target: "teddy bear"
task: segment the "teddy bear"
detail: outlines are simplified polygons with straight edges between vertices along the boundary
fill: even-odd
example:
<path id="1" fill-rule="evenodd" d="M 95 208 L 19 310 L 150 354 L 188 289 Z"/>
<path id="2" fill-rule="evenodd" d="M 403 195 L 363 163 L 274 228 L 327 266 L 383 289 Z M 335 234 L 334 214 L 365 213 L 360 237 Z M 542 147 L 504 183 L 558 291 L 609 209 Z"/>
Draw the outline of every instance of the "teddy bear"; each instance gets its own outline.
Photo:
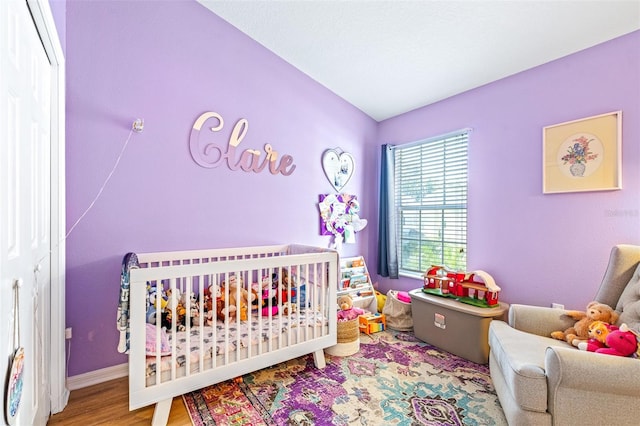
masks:
<path id="1" fill-rule="evenodd" d="M 632 331 L 629 328 L 626 324 L 622 324 L 619 329 L 611 331 L 606 338 L 606 346 L 595 351 L 597 353 L 626 357 L 635 355 L 639 349 L 638 336 Z"/>
<path id="2" fill-rule="evenodd" d="M 589 325 L 589 338 L 587 341 L 583 341 L 578 344 L 578 348 L 585 351 L 594 352 L 598 349 L 606 347 L 606 336 L 612 331 L 617 329 L 618 327 L 602 321 L 595 321 Z"/>
<path id="3" fill-rule="evenodd" d="M 225 289 L 225 282 L 222 282 L 220 291 L 222 300 L 224 303 L 224 308 L 221 310 L 219 318 L 223 319 L 230 318 L 235 318 L 239 314 L 241 320 L 246 321 L 248 317 L 248 307 L 250 303 L 252 303 L 256 296 L 248 291 L 244 286 L 244 282 L 241 275 L 238 279 L 234 274 L 229 277 L 228 289 Z M 240 299 L 237 298 L 239 288 Z M 228 300 L 224 299 L 228 296 Z"/>
<path id="4" fill-rule="evenodd" d="M 338 312 L 338 321 L 349 321 L 355 319 L 360 315 L 364 314 L 365 312 L 363 309 L 353 306 L 353 300 L 349 294 L 343 295 L 338 298 L 338 306 L 341 308 Z"/>
<path id="5" fill-rule="evenodd" d="M 587 305 L 586 312 L 578 311 L 566 311 L 564 315 L 576 320 L 574 325 L 562 331 L 552 331 L 551 337 L 558 340 L 564 340 L 570 344 L 577 347 L 580 342 L 587 341 L 589 337 L 588 332 L 588 328 L 591 323 L 595 321 L 601 321 L 613 324 L 618 321 L 618 313 L 613 310 L 610 306 L 596 301 L 592 301 Z"/>

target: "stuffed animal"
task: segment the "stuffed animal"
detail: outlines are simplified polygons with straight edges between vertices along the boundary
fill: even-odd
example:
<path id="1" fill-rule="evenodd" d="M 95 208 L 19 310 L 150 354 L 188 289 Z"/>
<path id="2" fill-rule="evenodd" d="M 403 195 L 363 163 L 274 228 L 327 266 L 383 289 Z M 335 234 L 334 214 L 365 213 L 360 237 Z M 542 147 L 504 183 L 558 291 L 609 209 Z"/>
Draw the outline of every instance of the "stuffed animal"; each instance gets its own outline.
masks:
<path id="1" fill-rule="evenodd" d="M 225 306 L 221 312 L 223 318 L 235 318 L 239 310 L 240 319 L 246 321 L 248 317 L 248 305 L 254 300 L 255 296 L 254 294 L 249 292 L 244 286 L 242 276 L 238 278 L 234 275 L 229 276 L 228 291 L 228 296 L 225 287 L 225 282 L 222 283 L 221 294 L 221 298 Z M 240 299 L 237 301 L 238 290 L 239 288 Z M 225 299 L 227 296 L 228 300 Z"/>
<path id="2" fill-rule="evenodd" d="M 146 322 L 147 322 L 155 325 L 156 321 L 157 312 L 164 314 L 166 307 L 168 303 L 166 294 L 162 286 L 160 286 L 160 306 L 158 306 L 157 299 L 157 290 L 158 286 L 147 283 L 147 301 Z"/>
<path id="3" fill-rule="evenodd" d="M 186 309 L 179 301 L 174 309 L 168 309 L 162 314 L 161 319 L 161 326 L 171 330 L 175 322 L 177 331 L 185 331 L 186 329 L 185 323 Z"/>
<path id="4" fill-rule="evenodd" d="M 636 335 L 630 330 L 626 324 L 622 324 L 618 330 L 611 331 L 607 336 L 605 343 L 607 347 L 601 348 L 596 350 L 596 353 L 599 353 L 625 357 L 634 355 L 638 349 L 638 343 Z"/>
<path id="5" fill-rule="evenodd" d="M 218 319 L 224 319 L 222 315 L 222 311 L 224 307 L 224 303 L 221 296 L 220 287 L 217 285 L 211 285 L 207 290 L 205 297 L 205 302 L 204 306 L 205 314 L 205 325 L 211 326 Z"/>
<path id="6" fill-rule="evenodd" d="M 236 317 L 237 313 L 237 305 L 236 292 L 234 288 L 230 286 L 226 290 L 224 286 L 226 284 L 223 282 L 220 291 L 220 309 L 217 309 L 217 319 L 221 320 L 232 319 Z"/>
<path id="7" fill-rule="evenodd" d="M 180 301 L 181 297 L 181 293 L 179 289 L 175 288 L 175 289 L 168 288 L 166 291 L 167 302 L 164 310 L 161 315 L 161 322 L 162 326 L 171 329 L 175 321 L 179 331 L 182 331 L 180 327 L 184 325 L 184 316 L 186 312 Z"/>
<path id="8" fill-rule="evenodd" d="M 348 295 L 343 295 L 338 298 L 338 306 L 341 308 L 338 312 L 338 321 L 349 321 L 355 319 L 360 315 L 364 314 L 366 312 L 364 310 L 353 306 L 353 299 Z"/>
<path id="9" fill-rule="evenodd" d="M 551 333 L 551 337 L 558 340 L 563 340 L 577 347 L 581 341 L 587 341 L 589 337 L 588 332 L 588 328 L 591 323 L 595 321 L 601 321 L 613 324 L 618 320 L 618 314 L 608 305 L 593 301 L 588 304 L 586 312 L 578 311 L 566 311 L 564 315 L 576 320 L 575 324 L 563 331 L 555 331 Z"/>
<path id="10" fill-rule="evenodd" d="M 180 317 L 180 323 L 185 326 L 186 326 L 188 322 L 190 326 L 197 324 L 200 313 L 199 303 L 198 296 L 193 292 L 189 292 L 189 296 L 187 298 L 187 292 L 183 292 L 180 298 L 180 305 L 184 308 L 185 314 L 181 319 Z M 189 306 L 189 316 L 186 315 L 187 306 Z"/>
<path id="11" fill-rule="evenodd" d="M 280 276 L 275 271 L 272 275 L 272 287 L 276 294 L 276 300 L 280 302 L 284 302 L 288 301 L 287 289 L 288 287 L 288 274 L 286 269 L 281 269 L 282 272 Z M 279 278 L 282 277 L 282 279 Z"/>
<path id="12" fill-rule="evenodd" d="M 613 330 L 615 330 L 619 327 L 607 323 L 602 321 L 595 321 L 589 325 L 589 340 L 579 343 L 578 348 L 585 351 L 594 352 L 598 349 L 606 347 L 606 338 L 609 333 Z"/>
<path id="13" fill-rule="evenodd" d="M 282 306 L 282 311 L 284 315 L 288 315 L 296 312 L 297 310 L 297 305 L 291 302 L 284 302 Z"/>
<path id="14" fill-rule="evenodd" d="M 271 280 L 268 276 L 264 276 L 259 284 L 255 282 L 252 286 L 252 293 L 259 295 L 253 303 L 258 306 L 261 311 L 262 316 L 276 315 L 279 311 L 278 304 L 278 300 L 277 287 L 274 287 L 272 276 Z"/>
<path id="15" fill-rule="evenodd" d="M 177 307 L 182 299 L 181 292 L 180 290 L 176 288 L 173 290 L 170 288 L 166 290 L 167 299 L 166 310 L 171 310 Z"/>

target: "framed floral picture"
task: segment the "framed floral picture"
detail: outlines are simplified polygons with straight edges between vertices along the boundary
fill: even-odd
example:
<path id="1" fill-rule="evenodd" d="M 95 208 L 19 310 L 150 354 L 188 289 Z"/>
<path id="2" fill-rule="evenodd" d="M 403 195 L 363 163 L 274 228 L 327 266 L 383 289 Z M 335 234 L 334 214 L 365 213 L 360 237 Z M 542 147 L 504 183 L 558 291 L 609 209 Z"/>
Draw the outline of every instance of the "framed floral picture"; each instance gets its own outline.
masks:
<path id="1" fill-rule="evenodd" d="M 543 128 L 543 193 L 554 193 L 617 190 L 622 188 L 621 159 L 621 111 L 608 113 L 549 126 Z"/>

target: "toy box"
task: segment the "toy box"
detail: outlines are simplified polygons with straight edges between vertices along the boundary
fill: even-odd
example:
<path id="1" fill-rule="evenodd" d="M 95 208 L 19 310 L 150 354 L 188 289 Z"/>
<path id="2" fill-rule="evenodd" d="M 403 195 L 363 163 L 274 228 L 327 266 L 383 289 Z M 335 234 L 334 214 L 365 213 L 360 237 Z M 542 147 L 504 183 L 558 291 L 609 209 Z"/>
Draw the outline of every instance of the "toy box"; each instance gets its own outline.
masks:
<path id="1" fill-rule="evenodd" d="M 489 352 L 488 337 L 488 330 L 490 322 L 494 319 L 504 319 L 508 310 L 509 305 L 502 302 L 492 308 L 483 308 L 461 303 L 455 300 L 436 296 L 425 293 L 420 289 L 410 291 L 414 331 L 416 337 L 421 340 L 451 353 L 480 364 L 487 364 Z"/>

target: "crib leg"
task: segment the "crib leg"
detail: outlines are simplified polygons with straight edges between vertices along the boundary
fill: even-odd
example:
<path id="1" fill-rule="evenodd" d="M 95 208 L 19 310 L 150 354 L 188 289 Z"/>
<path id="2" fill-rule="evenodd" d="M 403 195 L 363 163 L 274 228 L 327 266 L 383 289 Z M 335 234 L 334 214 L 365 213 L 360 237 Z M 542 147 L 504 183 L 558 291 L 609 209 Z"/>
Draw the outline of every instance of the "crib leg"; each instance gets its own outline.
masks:
<path id="1" fill-rule="evenodd" d="M 316 368 L 321 369 L 325 367 L 326 365 L 324 353 L 324 350 L 318 350 L 313 353 L 314 362 L 314 366 L 315 364 Z"/>
<path id="2" fill-rule="evenodd" d="M 174 398 L 170 398 L 157 402 L 156 404 L 152 421 L 152 426 L 166 426 L 168 422 L 168 419 L 173 399 Z"/>

